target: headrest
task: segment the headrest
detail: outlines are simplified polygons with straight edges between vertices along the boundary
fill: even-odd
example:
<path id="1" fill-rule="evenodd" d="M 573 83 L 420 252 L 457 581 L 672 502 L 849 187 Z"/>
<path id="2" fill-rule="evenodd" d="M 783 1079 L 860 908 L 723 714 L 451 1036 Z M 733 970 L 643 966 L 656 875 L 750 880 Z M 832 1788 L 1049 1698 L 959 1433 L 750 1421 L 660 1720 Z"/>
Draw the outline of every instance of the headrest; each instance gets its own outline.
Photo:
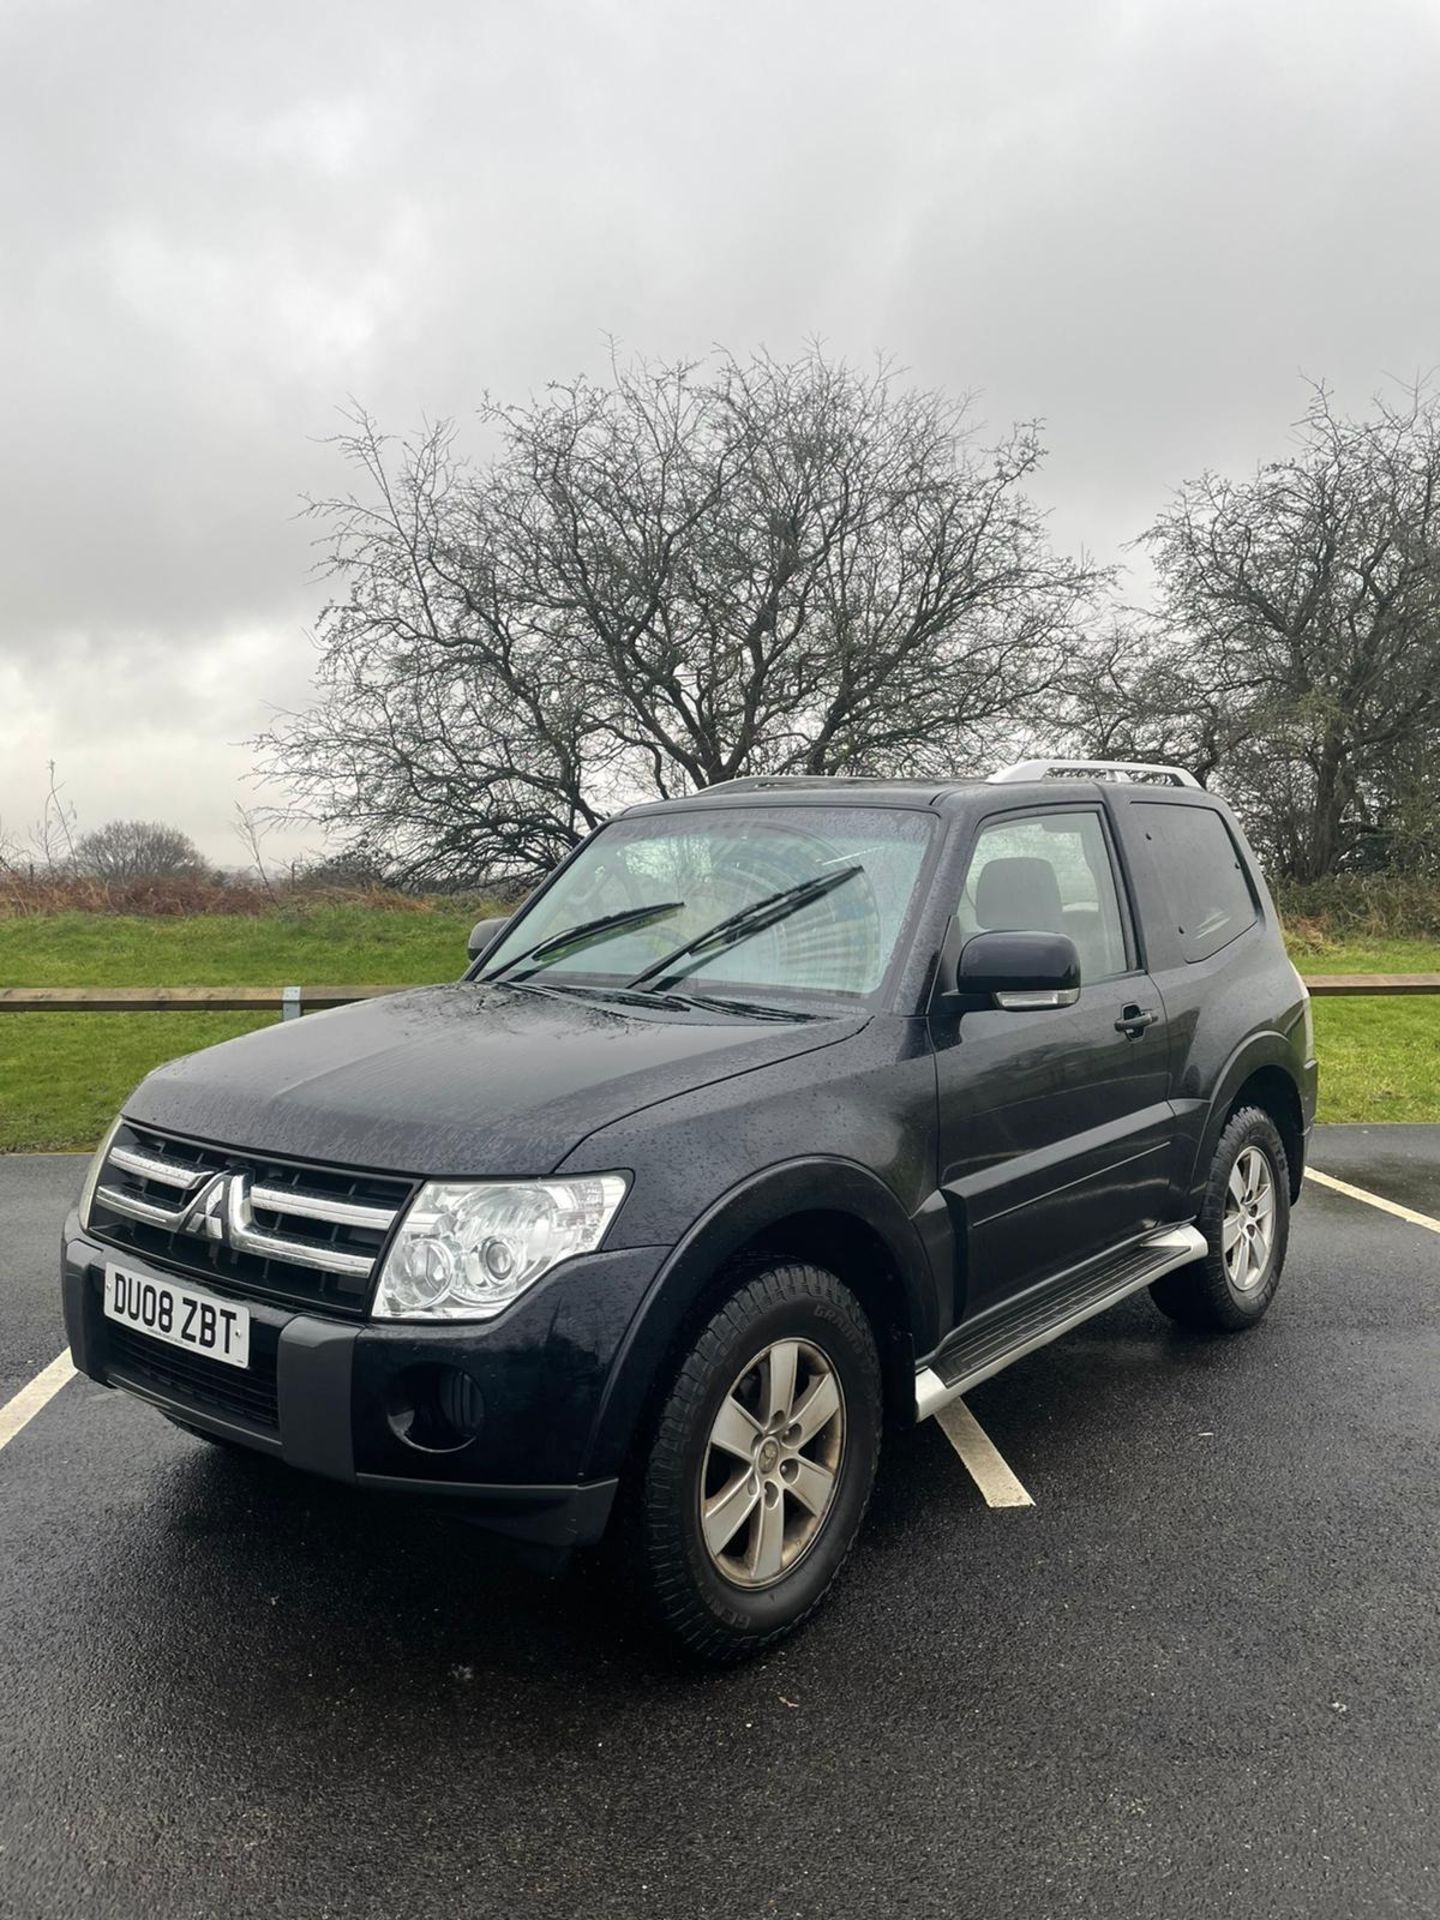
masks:
<path id="1" fill-rule="evenodd" d="M 983 867 L 976 887 L 975 910 L 980 926 L 987 930 L 1064 931 L 1063 909 L 1056 876 L 1050 863 L 1038 857 L 1015 857 L 994 858 Z"/>

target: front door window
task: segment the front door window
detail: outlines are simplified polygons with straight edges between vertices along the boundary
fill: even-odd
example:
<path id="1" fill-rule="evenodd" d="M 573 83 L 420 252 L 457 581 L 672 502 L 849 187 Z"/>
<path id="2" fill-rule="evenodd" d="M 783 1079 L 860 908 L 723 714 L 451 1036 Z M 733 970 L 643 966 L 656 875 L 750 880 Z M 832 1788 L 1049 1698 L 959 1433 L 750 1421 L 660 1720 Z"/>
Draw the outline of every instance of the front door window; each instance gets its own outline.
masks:
<path id="1" fill-rule="evenodd" d="M 964 939 L 982 931 L 1017 930 L 1062 933 L 1073 939 L 1080 957 L 1082 982 L 1087 984 L 1124 974 L 1132 965 L 1104 826 L 1098 811 L 1050 812 L 1022 818 L 998 818 L 984 825 L 977 839 L 957 915 Z"/>

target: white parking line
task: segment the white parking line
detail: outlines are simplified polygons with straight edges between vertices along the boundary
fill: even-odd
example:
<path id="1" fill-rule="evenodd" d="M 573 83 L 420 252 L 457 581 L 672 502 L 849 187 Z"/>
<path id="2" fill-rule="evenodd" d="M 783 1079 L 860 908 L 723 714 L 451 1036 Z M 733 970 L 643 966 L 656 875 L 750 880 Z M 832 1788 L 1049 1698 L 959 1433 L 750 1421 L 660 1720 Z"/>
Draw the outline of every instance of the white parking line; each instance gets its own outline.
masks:
<path id="1" fill-rule="evenodd" d="M 963 1401 L 957 1398 L 938 1411 L 934 1417 L 945 1433 L 989 1506 L 993 1508 L 1034 1506 L 1033 1500 Z"/>
<path id="2" fill-rule="evenodd" d="M 1306 1178 L 1354 1199 L 1364 1202 L 1413 1224 L 1440 1233 L 1440 1220 L 1390 1200 L 1310 1167 L 1306 1174 Z"/>
<path id="3" fill-rule="evenodd" d="M 5 1447 L 75 1374 L 68 1351 L 59 1356 L 0 1408 L 0 1450 Z"/>

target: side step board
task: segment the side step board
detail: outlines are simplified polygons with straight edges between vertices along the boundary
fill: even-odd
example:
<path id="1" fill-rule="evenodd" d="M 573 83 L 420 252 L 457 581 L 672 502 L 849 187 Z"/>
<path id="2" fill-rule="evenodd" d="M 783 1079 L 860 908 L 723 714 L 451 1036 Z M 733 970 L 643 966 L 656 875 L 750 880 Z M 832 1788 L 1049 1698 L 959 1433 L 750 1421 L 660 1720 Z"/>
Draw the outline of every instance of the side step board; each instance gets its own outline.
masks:
<path id="1" fill-rule="evenodd" d="M 1208 1244 L 1193 1224 L 1167 1228 L 1119 1256 L 1081 1270 L 1066 1284 L 1034 1290 L 1043 1297 L 1026 1296 L 960 1334 L 916 1370 L 916 1419 L 924 1420 L 983 1381 L 1166 1274 L 1205 1256 Z"/>

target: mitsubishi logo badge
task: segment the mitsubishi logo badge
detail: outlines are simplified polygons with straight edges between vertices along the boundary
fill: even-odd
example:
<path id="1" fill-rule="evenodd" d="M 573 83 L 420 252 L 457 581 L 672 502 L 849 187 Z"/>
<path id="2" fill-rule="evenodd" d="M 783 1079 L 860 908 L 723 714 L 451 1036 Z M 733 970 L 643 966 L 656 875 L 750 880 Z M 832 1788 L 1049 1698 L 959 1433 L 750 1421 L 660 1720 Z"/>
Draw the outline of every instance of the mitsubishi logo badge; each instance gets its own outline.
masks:
<path id="1" fill-rule="evenodd" d="M 220 1242 L 226 1239 L 225 1220 L 232 1184 L 237 1188 L 236 1199 L 244 1203 L 245 1174 L 217 1172 L 205 1185 L 192 1203 L 183 1223 L 182 1231 Z"/>

